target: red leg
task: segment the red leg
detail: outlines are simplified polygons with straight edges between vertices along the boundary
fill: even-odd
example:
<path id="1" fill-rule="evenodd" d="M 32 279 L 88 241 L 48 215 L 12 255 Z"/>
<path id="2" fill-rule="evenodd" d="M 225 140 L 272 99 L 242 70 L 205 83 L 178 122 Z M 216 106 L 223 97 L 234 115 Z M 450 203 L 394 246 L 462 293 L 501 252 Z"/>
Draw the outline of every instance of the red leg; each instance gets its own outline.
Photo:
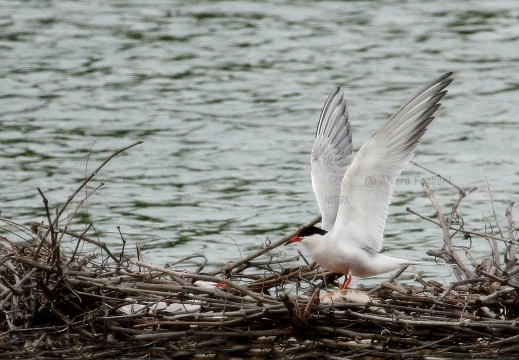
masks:
<path id="1" fill-rule="evenodd" d="M 352 281 L 352 277 L 350 275 L 346 274 L 345 275 L 345 279 L 343 284 L 340 288 L 340 290 L 344 290 L 348 288 L 348 286 L 351 282 Z"/>

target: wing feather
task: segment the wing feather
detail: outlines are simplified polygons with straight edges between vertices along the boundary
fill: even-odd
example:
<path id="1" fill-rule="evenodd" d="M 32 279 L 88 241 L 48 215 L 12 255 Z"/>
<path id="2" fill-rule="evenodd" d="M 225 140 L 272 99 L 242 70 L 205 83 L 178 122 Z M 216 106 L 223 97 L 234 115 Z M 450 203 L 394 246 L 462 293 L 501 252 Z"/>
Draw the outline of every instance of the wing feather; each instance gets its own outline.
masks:
<path id="1" fill-rule="evenodd" d="M 346 172 L 341 184 L 340 201 L 336 223 L 332 231 L 342 234 L 339 238 L 344 239 L 353 245 L 378 252 L 382 246 L 383 234 L 394 184 L 396 179 L 401 173 L 414 153 L 413 152 L 430 123 L 434 119 L 433 115 L 440 105 L 439 101 L 447 92 L 446 88 L 453 80 L 449 78 L 453 73 L 446 73 L 429 83 L 414 96 L 388 120 L 384 124 L 360 149 Z"/>
<path id="2" fill-rule="evenodd" d="M 348 116 L 347 106 L 342 89 L 338 87 L 330 93 L 321 113 L 317 128 L 311 156 L 311 172 L 312 184 L 322 215 L 322 229 L 329 231 L 333 227 L 337 214 L 342 180 L 347 169 L 352 160 L 353 154 L 352 136 Z"/>

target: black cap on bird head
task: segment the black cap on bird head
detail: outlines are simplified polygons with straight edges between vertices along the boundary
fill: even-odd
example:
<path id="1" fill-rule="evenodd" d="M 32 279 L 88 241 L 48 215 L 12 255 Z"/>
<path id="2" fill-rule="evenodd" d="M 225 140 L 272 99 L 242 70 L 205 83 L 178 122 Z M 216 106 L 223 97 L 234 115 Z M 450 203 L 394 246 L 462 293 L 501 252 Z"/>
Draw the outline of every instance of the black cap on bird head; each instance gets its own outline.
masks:
<path id="1" fill-rule="evenodd" d="M 298 233 L 298 234 L 291 238 L 285 245 L 291 244 L 292 243 L 301 241 L 304 237 L 306 237 L 317 234 L 322 235 L 326 235 L 327 231 L 318 227 L 311 225 L 312 226 L 308 226 L 301 228 L 301 229 Z"/>

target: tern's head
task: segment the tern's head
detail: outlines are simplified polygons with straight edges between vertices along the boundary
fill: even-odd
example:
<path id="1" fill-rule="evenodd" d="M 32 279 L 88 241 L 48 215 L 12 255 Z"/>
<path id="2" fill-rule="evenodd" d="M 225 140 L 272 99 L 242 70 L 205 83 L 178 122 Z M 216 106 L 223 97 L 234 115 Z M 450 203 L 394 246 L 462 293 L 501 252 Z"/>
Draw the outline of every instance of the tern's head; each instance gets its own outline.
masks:
<path id="1" fill-rule="evenodd" d="M 306 246 L 314 240 L 318 240 L 328 232 L 323 229 L 313 226 L 308 226 L 301 229 L 296 236 L 293 237 L 286 243 L 289 244 L 302 241 L 305 246 Z"/>

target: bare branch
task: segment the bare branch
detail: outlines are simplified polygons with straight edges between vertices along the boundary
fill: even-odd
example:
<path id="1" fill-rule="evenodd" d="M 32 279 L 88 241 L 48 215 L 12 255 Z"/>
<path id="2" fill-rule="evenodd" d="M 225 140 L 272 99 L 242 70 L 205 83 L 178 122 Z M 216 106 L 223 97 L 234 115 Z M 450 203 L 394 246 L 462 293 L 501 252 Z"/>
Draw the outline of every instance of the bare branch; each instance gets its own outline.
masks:
<path id="1" fill-rule="evenodd" d="M 55 226 L 57 226 L 59 219 L 63 213 L 70 203 L 75 197 L 89 182 L 106 164 L 116 156 L 125 151 L 131 148 L 143 143 L 143 141 L 138 141 L 130 145 L 122 148 L 118 150 L 113 153 L 106 159 L 91 173 L 89 177 L 86 178 L 74 192 L 74 193 L 70 195 L 65 203 L 59 210 L 52 223 Z"/>
<path id="2" fill-rule="evenodd" d="M 311 226 L 316 224 L 321 221 L 321 216 L 319 216 L 314 219 L 308 223 L 302 226 L 298 229 L 281 238 L 277 241 L 273 243 L 269 246 L 266 246 L 258 251 L 243 258 L 237 261 L 231 263 L 215 271 L 211 272 L 212 275 L 216 275 L 222 273 L 230 273 L 233 269 L 254 259 L 274 249 L 279 246 L 287 243 L 292 237 L 297 236 L 304 227 Z"/>
<path id="3" fill-rule="evenodd" d="M 462 271 L 468 279 L 474 278 L 474 274 L 467 269 L 457 254 L 454 248 L 449 230 L 450 228 L 450 219 L 444 219 L 440 206 L 437 200 L 432 191 L 426 182 L 422 180 L 422 185 L 428 195 L 431 202 L 435 210 L 437 215 L 443 231 L 443 235 L 444 245 L 446 247 L 447 251 L 452 258 L 454 262 Z M 460 190 L 460 194 L 462 193 Z"/>

